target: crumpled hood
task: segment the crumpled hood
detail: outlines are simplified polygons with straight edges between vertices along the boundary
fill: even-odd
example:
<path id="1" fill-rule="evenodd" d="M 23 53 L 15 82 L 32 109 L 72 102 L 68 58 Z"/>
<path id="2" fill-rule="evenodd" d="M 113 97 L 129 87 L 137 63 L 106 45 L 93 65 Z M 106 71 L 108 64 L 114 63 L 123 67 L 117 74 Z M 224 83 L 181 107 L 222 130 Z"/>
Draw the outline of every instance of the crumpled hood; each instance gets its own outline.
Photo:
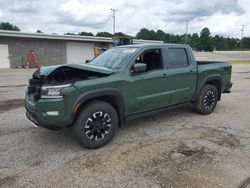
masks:
<path id="1" fill-rule="evenodd" d="M 69 67 L 70 68 L 74 68 L 82 70 L 86 70 L 87 71 L 99 73 L 109 75 L 113 73 L 114 72 L 110 69 L 103 67 L 96 66 L 88 64 L 63 64 L 63 65 L 45 66 L 40 67 L 37 71 L 34 72 L 34 76 L 39 77 L 46 77 L 53 73 L 57 69 L 65 67 L 65 68 Z"/>

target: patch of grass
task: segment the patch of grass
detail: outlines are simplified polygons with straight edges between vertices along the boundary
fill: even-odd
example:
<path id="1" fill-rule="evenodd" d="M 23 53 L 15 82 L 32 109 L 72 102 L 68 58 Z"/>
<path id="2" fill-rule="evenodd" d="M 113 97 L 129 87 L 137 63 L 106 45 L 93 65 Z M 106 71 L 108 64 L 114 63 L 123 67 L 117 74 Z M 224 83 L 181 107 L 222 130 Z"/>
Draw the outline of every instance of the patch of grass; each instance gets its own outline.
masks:
<path id="1" fill-rule="evenodd" d="M 231 64 L 250 64 L 250 60 L 233 60 L 228 62 Z"/>

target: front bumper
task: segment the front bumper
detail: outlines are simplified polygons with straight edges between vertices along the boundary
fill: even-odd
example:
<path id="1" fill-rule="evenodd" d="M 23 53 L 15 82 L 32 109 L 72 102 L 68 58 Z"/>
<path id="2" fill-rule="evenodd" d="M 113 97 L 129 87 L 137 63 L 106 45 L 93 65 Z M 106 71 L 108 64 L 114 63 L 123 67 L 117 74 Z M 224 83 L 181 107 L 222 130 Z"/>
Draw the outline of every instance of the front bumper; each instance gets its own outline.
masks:
<path id="1" fill-rule="evenodd" d="M 65 103 L 62 98 L 62 100 L 55 100 L 47 99 L 48 100 L 43 99 L 45 100 L 40 100 L 34 104 L 30 104 L 26 99 L 24 105 L 26 109 L 26 115 L 29 120 L 34 124 L 41 127 L 52 130 L 58 130 L 68 126 L 72 124 L 73 121 L 71 116 L 69 116 L 67 112 L 65 110 Z M 49 112 L 56 112 L 59 114 L 50 115 Z"/>
<path id="2" fill-rule="evenodd" d="M 44 117 L 39 113 L 34 110 L 26 101 L 25 103 L 26 113 L 26 117 L 34 124 L 37 126 L 43 127 L 47 129 L 54 130 L 59 130 L 63 128 L 64 127 L 58 126 L 57 126 L 49 124 L 48 123 Z"/>

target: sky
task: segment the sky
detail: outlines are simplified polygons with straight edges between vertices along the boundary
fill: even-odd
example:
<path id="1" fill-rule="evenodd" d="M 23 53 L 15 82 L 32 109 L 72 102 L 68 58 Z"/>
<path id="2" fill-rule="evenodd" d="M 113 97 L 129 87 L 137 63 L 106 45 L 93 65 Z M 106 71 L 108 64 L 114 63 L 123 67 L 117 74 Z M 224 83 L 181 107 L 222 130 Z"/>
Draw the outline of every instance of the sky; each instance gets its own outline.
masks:
<path id="1" fill-rule="evenodd" d="M 24 32 L 35 32 L 39 29 L 45 33 L 54 33 L 63 34 L 68 32 L 75 33 L 82 31 L 92 32 L 94 34 L 100 31 L 107 31 L 112 33 L 112 13 L 111 8 L 118 9 L 116 13 L 116 30 L 134 36 L 142 28 L 146 28 L 156 30 L 160 29 L 168 33 L 177 34 L 181 34 L 185 33 L 186 21 L 189 21 L 188 33 L 199 33 L 203 27 L 208 27 L 213 35 L 219 34 L 220 35 L 240 38 L 241 32 L 241 25 L 246 25 L 244 29 L 244 36 L 250 36 L 250 1 L 248 0 L 157 0 L 90 0 L 92 1 L 83 0 L 0 0 L 0 22 L 9 22 L 19 27 Z"/>

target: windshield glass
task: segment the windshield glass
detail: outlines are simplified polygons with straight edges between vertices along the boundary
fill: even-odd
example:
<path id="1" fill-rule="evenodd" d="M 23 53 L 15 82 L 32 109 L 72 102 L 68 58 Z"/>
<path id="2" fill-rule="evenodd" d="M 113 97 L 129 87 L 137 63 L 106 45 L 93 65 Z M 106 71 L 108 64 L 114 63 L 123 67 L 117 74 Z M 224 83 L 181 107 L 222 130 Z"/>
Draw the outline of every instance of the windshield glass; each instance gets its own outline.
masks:
<path id="1" fill-rule="evenodd" d="M 111 69 L 119 69 L 125 64 L 127 59 L 136 51 L 136 48 L 113 48 L 111 49 L 106 51 L 91 61 L 90 64 L 93 65 L 105 67 Z"/>

